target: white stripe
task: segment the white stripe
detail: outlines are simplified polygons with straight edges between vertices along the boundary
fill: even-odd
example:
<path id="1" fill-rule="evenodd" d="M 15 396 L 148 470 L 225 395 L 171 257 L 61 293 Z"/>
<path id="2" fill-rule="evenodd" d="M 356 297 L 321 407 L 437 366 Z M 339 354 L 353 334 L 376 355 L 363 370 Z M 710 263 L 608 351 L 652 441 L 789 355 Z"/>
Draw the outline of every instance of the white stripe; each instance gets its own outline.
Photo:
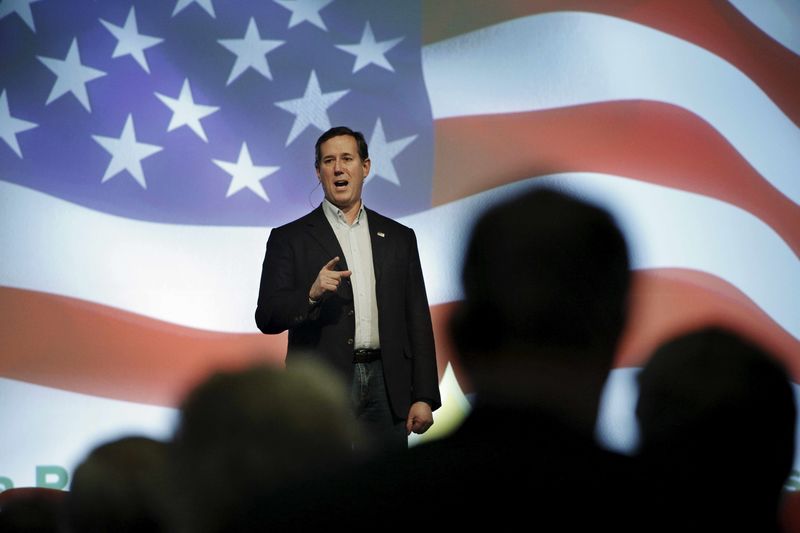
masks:
<path id="1" fill-rule="evenodd" d="M 596 426 L 596 438 L 601 445 L 608 449 L 621 453 L 632 455 L 637 451 L 640 437 L 638 423 L 635 413 L 635 406 L 638 399 L 638 384 L 636 379 L 641 369 L 637 367 L 631 368 L 620 368 L 612 370 L 607 379 L 601 398 Z"/>
<path id="2" fill-rule="evenodd" d="M 800 203 L 800 131 L 757 85 L 733 66 L 702 48 L 662 32 L 632 22 L 598 14 L 563 12 L 535 15 L 501 23 L 426 46 L 422 53 L 423 70 L 434 118 L 529 111 L 616 100 L 653 100 L 677 105 L 694 113 L 709 123 L 767 180 L 796 203 Z"/>
<path id="3" fill-rule="evenodd" d="M 800 306 L 792 295 L 800 294 L 800 260 L 774 230 L 753 215 L 735 206 L 709 197 L 615 176 L 593 173 L 565 173 L 535 178 L 487 191 L 404 219 L 405 223 L 418 229 L 420 248 L 429 300 L 434 303 L 454 301 L 462 297 L 459 279 L 459 271 L 471 221 L 489 205 L 533 187 L 552 186 L 606 207 L 615 215 L 627 237 L 634 269 L 665 268 L 684 268 L 710 273 L 736 286 L 774 320 L 796 338 L 800 339 Z"/>
<path id="4" fill-rule="evenodd" d="M 0 475 L 11 479 L 16 487 L 35 486 L 36 465 L 57 465 L 71 472 L 95 446 L 114 439 L 135 434 L 158 439 L 171 438 L 176 415 L 174 409 L 109 399 L 64 391 L 0 377 L 0 431 L 4 436 L 0 441 Z"/>
<path id="5" fill-rule="evenodd" d="M 4 219 L 0 229 L 0 249 L 4 250 L 4 265 L 0 275 L 0 285 L 49 292 L 96 302 L 169 322 L 203 329 L 233 332 L 256 332 L 253 319 L 267 230 L 232 227 L 187 227 L 134 221 L 95 212 L 16 185 L 0 182 L 0 208 Z M 790 295 L 800 294 L 800 260 L 779 236 L 758 218 L 738 207 L 703 196 L 615 176 L 587 173 L 571 173 L 533 179 L 491 190 L 399 220 L 416 229 L 430 304 L 440 304 L 461 298 L 459 274 L 464 245 L 473 219 L 489 204 L 533 186 L 554 185 L 608 206 L 617 215 L 629 239 L 635 268 L 685 268 L 708 272 L 736 286 L 792 335 L 800 339 L 800 307 Z"/>
<path id="6" fill-rule="evenodd" d="M 52 293 L 90 301 L 173 323 L 202 329 L 232 332 L 255 332 L 254 315 L 259 286 L 260 272 L 268 230 L 257 228 L 170 225 L 138 221 L 104 214 L 6 182 L 0 182 L 0 210 L 3 222 L 0 226 L 0 249 L 4 250 L 0 285 Z"/>
<path id="7" fill-rule="evenodd" d="M 800 3 L 796 0 L 729 0 L 731 4 L 755 25 L 773 39 L 796 54 L 800 54 Z"/>

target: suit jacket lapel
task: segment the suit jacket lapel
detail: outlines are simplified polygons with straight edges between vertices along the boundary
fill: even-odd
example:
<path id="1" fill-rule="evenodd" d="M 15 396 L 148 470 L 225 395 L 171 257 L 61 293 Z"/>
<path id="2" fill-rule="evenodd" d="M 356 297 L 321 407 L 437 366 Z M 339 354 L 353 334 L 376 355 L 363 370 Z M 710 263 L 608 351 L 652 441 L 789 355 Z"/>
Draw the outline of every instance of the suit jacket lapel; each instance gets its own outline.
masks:
<path id="1" fill-rule="evenodd" d="M 380 280 L 387 248 L 389 245 L 389 239 L 391 238 L 385 225 L 383 217 L 371 210 L 365 209 L 368 216 L 368 222 L 370 233 L 370 240 L 372 249 L 373 265 L 375 275 L 376 285 Z"/>
<path id="2" fill-rule="evenodd" d="M 323 247 L 330 259 L 339 256 L 340 260 L 335 270 L 347 270 L 348 268 L 345 255 L 342 250 L 337 238 L 326 217 L 321 205 L 313 211 L 312 211 L 308 221 L 308 230 L 312 237 Z"/>

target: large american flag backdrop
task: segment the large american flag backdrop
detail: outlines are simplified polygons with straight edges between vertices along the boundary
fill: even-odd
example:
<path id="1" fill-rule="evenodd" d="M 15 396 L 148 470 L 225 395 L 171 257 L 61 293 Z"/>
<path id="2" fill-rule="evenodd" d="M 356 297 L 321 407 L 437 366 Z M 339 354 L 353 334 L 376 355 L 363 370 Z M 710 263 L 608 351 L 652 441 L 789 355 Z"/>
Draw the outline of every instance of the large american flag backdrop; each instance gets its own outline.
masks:
<path id="1" fill-rule="evenodd" d="M 626 449 L 635 444 L 633 375 L 659 341 L 704 323 L 729 324 L 777 353 L 800 382 L 800 31 L 800 5 L 792 0 L 560 0 L 485 2 L 478 0 L 377 2 L 365 0 L 0 0 L 0 487 L 60 482 L 94 444 L 128 432 L 168 437 L 181 396 L 209 372 L 264 360 L 281 363 L 287 338 L 258 334 L 253 318 L 263 252 L 269 229 L 304 214 L 323 198 L 313 171 L 313 143 L 322 130 L 343 123 L 366 133 L 374 168 L 364 190 L 365 204 L 416 229 L 436 332 L 444 406 L 437 414 L 439 434 L 453 426 L 468 408 L 458 383 L 462 373 L 445 334 L 447 316 L 460 295 L 458 275 L 464 239 L 476 215 L 492 202 L 530 187 L 554 186 L 610 208 L 627 232 L 636 269 L 631 320 L 607 389 L 599 431 L 607 442 Z"/>

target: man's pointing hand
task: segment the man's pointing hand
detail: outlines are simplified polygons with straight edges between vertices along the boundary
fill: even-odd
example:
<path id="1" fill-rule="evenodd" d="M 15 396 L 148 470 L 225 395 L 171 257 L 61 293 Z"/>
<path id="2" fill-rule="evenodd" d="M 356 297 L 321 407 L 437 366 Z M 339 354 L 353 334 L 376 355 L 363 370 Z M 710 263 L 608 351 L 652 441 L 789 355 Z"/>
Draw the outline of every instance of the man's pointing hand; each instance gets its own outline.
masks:
<path id="1" fill-rule="evenodd" d="M 309 299 L 316 301 L 320 300 L 326 292 L 335 292 L 341 282 L 342 278 L 348 278 L 351 274 L 351 270 L 339 271 L 333 269 L 339 261 L 341 259 L 337 256 L 332 259 L 322 267 L 309 292 Z"/>

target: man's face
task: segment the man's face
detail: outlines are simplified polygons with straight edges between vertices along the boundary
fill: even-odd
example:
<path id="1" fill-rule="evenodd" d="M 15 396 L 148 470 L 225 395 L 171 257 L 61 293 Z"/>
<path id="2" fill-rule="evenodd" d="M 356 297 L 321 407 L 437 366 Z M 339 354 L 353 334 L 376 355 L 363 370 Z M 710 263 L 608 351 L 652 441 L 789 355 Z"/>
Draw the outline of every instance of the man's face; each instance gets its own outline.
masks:
<path id="1" fill-rule="evenodd" d="M 329 139 L 320 145 L 320 161 L 317 174 L 324 190 L 326 199 L 346 213 L 352 208 L 359 206 L 363 184 L 370 170 L 370 159 L 362 160 L 359 155 L 356 139 L 349 135 L 341 135 Z"/>

